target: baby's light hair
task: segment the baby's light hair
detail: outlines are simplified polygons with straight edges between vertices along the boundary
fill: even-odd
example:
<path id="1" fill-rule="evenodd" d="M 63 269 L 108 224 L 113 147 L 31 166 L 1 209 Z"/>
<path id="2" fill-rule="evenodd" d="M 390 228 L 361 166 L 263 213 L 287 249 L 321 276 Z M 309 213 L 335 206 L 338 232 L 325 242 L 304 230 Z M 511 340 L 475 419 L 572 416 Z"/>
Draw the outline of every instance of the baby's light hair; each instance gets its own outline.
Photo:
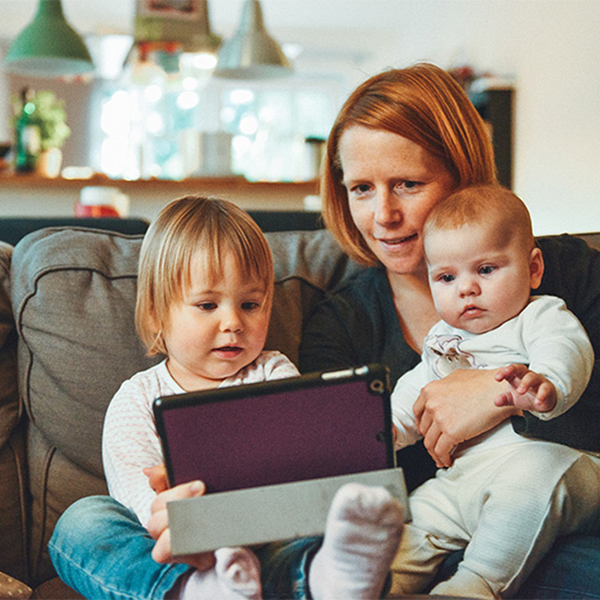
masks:
<path id="1" fill-rule="evenodd" d="M 199 196 L 187 196 L 173 201 L 164 207 L 150 226 L 143 240 L 140 253 L 135 321 L 138 334 L 148 350 L 148 355 L 167 354 L 162 333 L 167 323 L 171 303 L 183 299 L 185 287 L 190 285 L 192 260 L 198 251 L 204 254 L 202 261 L 209 279 L 214 280 L 229 276 L 224 271 L 225 258 L 232 257 L 235 265 L 248 279 L 255 279 L 264 283 L 267 294 L 267 310 L 271 309 L 274 285 L 274 271 L 272 255 L 267 240 L 259 227 L 245 211 L 229 201 Z"/>
<path id="2" fill-rule="evenodd" d="M 494 184 L 467 187 L 455 192 L 436 205 L 429 214 L 424 226 L 423 232 L 424 240 L 431 231 L 459 229 L 462 225 L 491 225 L 496 233 L 507 243 L 518 237 L 523 246 L 524 251 L 529 251 L 534 247 L 535 243 L 529 211 L 521 199 L 511 191 L 499 185 Z"/>

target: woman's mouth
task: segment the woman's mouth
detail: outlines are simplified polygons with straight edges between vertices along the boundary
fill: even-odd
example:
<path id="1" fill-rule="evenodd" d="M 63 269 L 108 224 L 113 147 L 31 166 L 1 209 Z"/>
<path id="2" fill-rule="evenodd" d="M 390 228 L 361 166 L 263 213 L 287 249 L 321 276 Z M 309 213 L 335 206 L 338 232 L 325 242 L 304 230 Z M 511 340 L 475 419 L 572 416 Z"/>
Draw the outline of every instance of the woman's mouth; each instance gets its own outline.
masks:
<path id="1" fill-rule="evenodd" d="M 398 247 L 406 244 L 407 242 L 411 242 L 417 239 L 418 235 L 419 234 L 415 233 L 408 236 L 392 238 L 376 238 L 379 243 L 387 247 L 392 248 Z"/>

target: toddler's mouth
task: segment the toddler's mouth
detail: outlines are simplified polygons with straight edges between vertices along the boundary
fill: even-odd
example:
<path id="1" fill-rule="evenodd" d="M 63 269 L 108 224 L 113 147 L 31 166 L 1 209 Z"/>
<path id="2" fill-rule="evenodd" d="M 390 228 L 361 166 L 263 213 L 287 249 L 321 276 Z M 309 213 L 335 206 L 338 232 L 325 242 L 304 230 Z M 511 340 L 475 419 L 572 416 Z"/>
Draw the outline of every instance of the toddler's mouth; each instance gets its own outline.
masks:
<path id="1" fill-rule="evenodd" d="M 231 346 L 227 345 L 229 346 L 225 346 L 219 347 L 214 349 L 213 352 L 223 358 L 231 358 L 236 356 L 243 352 L 243 348 L 239 346 Z"/>

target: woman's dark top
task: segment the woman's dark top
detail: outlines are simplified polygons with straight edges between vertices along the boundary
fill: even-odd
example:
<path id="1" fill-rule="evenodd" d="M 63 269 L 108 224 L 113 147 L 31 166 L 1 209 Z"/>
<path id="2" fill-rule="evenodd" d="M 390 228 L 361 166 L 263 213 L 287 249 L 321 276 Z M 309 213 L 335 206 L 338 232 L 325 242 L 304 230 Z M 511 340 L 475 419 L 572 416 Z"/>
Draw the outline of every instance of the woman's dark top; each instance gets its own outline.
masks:
<path id="1" fill-rule="evenodd" d="M 363 270 L 319 304 L 303 329 L 300 351 L 300 369 L 304 372 L 379 362 L 389 366 L 392 386 L 400 376 L 419 362 L 420 356 L 406 342 L 401 331 L 385 270 L 379 266 Z M 541 421 L 530 414 L 512 419 L 514 430 L 523 435 L 553 441 L 586 450 L 600 451 L 600 299 L 600 253 L 592 249 L 583 241 L 572 236 L 565 235 L 538 239 L 538 243 L 542 251 L 545 264 L 545 271 L 541 286 L 533 293 L 554 295 L 564 299 L 568 307 L 581 321 L 591 340 L 596 356 L 595 368 L 588 388 L 577 404 L 563 415 L 549 421 Z M 435 464 L 420 444 L 398 452 L 399 465 L 403 467 L 410 490 L 435 473 Z"/>

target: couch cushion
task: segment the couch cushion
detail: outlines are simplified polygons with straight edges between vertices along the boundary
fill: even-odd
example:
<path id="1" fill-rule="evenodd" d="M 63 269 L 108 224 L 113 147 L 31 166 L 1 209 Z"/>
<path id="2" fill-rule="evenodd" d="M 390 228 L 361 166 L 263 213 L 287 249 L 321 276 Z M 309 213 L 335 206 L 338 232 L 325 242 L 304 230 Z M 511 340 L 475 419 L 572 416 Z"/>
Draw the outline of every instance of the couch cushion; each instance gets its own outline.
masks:
<path id="1" fill-rule="evenodd" d="M 33 582 L 42 581 L 53 573 L 44 550 L 57 518 L 67 506 L 80 497 L 94 493 L 106 493 L 101 460 L 101 433 L 106 406 L 122 381 L 151 363 L 136 336 L 133 321 L 136 281 L 137 258 L 142 238 L 89 230 L 55 230 L 47 229 L 27 235 L 14 249 L 12 271 L 12 301 L 19 341 L 19 375 L 22 397 L 30 419 L 27 448 L 32 505 L 31 544 L 30 553 Z"/>

